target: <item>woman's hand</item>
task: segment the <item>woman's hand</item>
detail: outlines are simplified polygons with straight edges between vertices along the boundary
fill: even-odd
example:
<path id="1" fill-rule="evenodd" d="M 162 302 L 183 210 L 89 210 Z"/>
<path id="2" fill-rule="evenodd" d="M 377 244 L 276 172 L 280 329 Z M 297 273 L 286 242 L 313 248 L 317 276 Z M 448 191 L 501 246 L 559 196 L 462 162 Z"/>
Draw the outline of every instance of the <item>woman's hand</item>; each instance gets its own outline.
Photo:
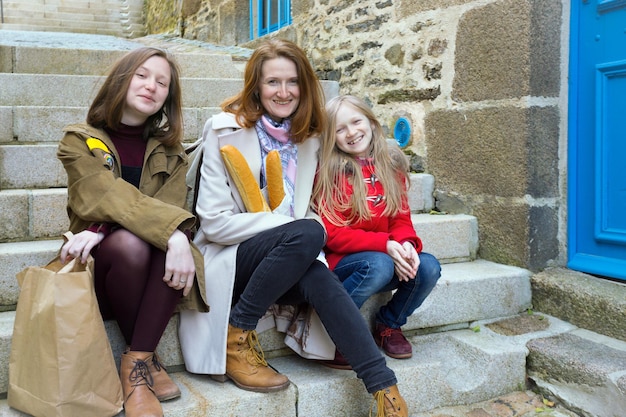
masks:
<path id="1" fill-rule="evenodd" d="M 86 230 L 73 235 L 63 246 L 60 253 L 60 261 L 65 264 L 66 260 L 80 257 L 81 263 L 85 264 L 91 251 L 91 250 L 102 241 L 105 237 L 103 233 L 99 232 L 98 233 Z"/>
<path id="2" fill-rule="evenodd" d="M 387 242 L 387 253 L 393 260 L 396 274 L 401 281 L 408 281 L 411 279 L 415 279 L 419 265 L 419 257 L 413 245 L 409 241 L 402 244 L 391 240 Z"/>
<path id="3" fill-rule="evenodd" d="M 177 229 L 168 240 L 165 267 L 165 274 L 163 279 L 170 287 L 178 290 L 183 289 L 183 295 L 186 296 L 192 288 L 195 277 L 195 265 L 189 241 L 187 237 L 184 233 Z"/>

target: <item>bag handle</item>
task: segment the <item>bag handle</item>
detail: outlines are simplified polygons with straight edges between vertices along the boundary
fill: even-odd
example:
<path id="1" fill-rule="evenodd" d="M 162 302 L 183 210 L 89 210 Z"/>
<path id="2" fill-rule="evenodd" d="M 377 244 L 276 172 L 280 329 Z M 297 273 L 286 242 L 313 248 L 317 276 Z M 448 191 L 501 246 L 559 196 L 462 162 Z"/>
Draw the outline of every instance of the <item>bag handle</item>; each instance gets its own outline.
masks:
<path id="1" fill-rule="evenodd" d="M 63 265 L 61 269 L 56 272 L 60 273 L 79 272 L 84 271 L 91 262 L 93 262 L 93 258 L 91 254 L 87 258 L 86 264 L 82 264 L 78 258 L 74 258 L 70 260 L 70 261 Z M 68 231 L 63 234 L 64 242 L 63 244 L 67 243 L 74 235 L 71 231 Z"/>

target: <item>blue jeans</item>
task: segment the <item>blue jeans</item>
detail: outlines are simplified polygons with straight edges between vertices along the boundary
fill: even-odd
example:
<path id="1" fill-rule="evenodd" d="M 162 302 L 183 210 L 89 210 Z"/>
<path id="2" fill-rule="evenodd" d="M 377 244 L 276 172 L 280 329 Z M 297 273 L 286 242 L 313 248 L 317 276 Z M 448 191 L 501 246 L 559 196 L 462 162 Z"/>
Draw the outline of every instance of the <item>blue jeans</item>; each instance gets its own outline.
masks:
<path id="1" fill-rule="evenodd" d="M 366 322 L 338 279 L 324 264 L 316 259 L 324 243 L 325 230 L 316 220 L 300 219 L 265 231 L 241 243 L 237 251 L 235 285 L 229 324 L 242 329 L 253 330 L 271 304 L 295 305 L 306 302 L 313 306 L 338 350 L 343 354 L 370 394 L 398 383 L 394 372 L 386 366 L 385 360 L 371 336 Z"/>
<path id="2" fill-rule="evenodd" d="M 367 251 L 348 255 L 341 259 L 334 269 L 334 271 L 359 309 L 372 294 L 397 290 L 387 304 L 381 307 L 376 316 L 377 321 L 391 328 L 399 328 L 407 323 L 407 318 L 419 307 L 431 292 L 441 275 L 441 265 L 433 255 L 423 252 L 419 254 L 420 264 L 415 279 L 401 282 L 395 274 L 393 259 L 384 252 Z"/>

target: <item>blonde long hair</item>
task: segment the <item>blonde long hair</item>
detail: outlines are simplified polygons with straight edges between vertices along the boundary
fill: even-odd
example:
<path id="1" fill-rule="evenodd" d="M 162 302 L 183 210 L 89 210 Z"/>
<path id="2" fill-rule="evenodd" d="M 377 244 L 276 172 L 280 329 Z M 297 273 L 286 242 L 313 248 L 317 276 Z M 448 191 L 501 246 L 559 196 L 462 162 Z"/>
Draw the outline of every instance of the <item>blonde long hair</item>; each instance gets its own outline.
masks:
<path id="1" fill-rule="evenodd" d="M 372 139 L 370 145 L 370 155 L 373 159 L 377 177 L 384 189 L 386 206 L 382 216 L 393 216 L 409 210 L 406 197 L 409 180 L 407 159 L 398 146 L 389 146 L 381 126 L 369 106 L 360 98 L 349 95 L 342 95 L 329 100 L 326 106 L 328 121 L 322 133 L 319 160 L 319 168 L 313 195 L 313 204 L 319 215 L 326 218 L 334 225 L 343 226 L 357 222 L 371 219 L 371 213 L 366 199 L 367 189 L 359 163 L 353 156 L 342 151 L 336 145 L 336 118 L 339 108 L 343 105 L 351 105 L 369 120 L 372 131 Z M 348 195 L 344 178 L 348 180 L 353 190 L 352 194 Z M 338 213 L 350 213 L 344 220 Z"/>

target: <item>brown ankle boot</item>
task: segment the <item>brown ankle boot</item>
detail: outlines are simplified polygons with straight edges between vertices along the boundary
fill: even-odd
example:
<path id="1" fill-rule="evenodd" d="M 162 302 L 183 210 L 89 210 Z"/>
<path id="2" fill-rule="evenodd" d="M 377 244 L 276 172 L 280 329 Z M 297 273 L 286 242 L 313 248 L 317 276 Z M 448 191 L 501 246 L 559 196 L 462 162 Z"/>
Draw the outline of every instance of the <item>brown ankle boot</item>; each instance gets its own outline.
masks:
<path id="1" fill-rule="evenodd" d="M 289 379 L 285 376 L 278 373 L 268 366 L 263 353 L 259 344 L 256 331 L 239 329 L 229 324 L 228 329 L 227 349 L 226 372 L 226 376 L 234 382 L 241 389 L 258 392 L 271 392 L 286 389 L 290 383 Z M 215 379 L 222 380 L 215 376 Z"/>
<path id="2" fill-rule="evenodd" d="M 152 356 L 152 352 L 128 351 L 122 354 L 120 369 L 120 377 L 123 389 L 125 417 L 163 417 L 163 412 L 160 403 L 153 390 L 153 379 L 150 373 L 147 361 Z"/>
<path id="3" fill-rule="evenodd" d="M 156 352 L 146 360 L 151 375 L 153 379 L 153 390 L 159 401 L 164 401 L 173 399 L 182 396 L 179 388 L 170 377 L 167 373 Z"/>
<path id="4" fill-rule="evenodd" d="M 408 417 L 408 409 L 405 401 L 400 394 L 396 385 L 378 391 L 374 393 L 374 397 L 377 410 L 376 417 Z M 372 408 L 370 408 L 370 417 L 372 416 Z"/>

